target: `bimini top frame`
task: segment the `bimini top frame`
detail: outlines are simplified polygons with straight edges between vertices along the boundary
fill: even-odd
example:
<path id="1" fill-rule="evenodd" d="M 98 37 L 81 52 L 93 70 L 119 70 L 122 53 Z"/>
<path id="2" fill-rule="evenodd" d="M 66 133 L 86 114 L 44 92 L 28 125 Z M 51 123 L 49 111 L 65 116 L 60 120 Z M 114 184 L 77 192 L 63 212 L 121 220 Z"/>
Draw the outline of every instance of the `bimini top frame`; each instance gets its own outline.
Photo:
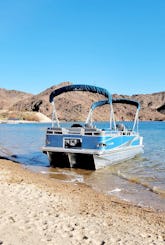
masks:
<path id="1" fill-rule="evenodd" d="M 136 112 L 134 120 L 134 125 L 133 123 L 132 131 L 136 130 L 135 129 L 136 126 L 137 128 L 137 132 L 138 130 L 138 118 L 140 107 L 140 103 L 138 101 L 126 99 L 120 98 L 122 99 L 112 99 L 112 104 L 127 104 L 131 105 L 136 106 L 137 109 Z M 104 105 L 109 104 L 109 101 L 107 100 L 103 100 L 95 102 L 91 105 L 90 109 L 86 122 L 87 125 L 91 125 L 92 123 L 92 115 L 94 110 L 98 107 L 100 107 Z M 116 130 L 116 123 L 114 118 L 114 114 L 113 110 L 110 111 L 112 112 L 111 115 L 110 120 L 112 120 L 110 124 L 110 130 L 112 127 L 112 122 L 115 130 Z"/>
<path id="2" fill-rule="evenodd" d="M 134 131 L 136 126 L 136 131 L 138 132 L 139 117 L 140 103 L 138 101 L 126 99 L 120 98 L 122 99 L 113 99 L 112 102 L 113 104 L 117 103 L 122 104 L 127 104 L 135 106 L 137 109 L 135 114 L 134 123 L 132 129 L 132 131 Z"/>
<path id="3" fill-rule="evenodd" d="M 55 120 L 59 128 L 60 126 L 59 121 L 57 115 L 55 107 L 54 98 L 59 95 L 63 93 L 74 91 L 86 91 L 94 93 L 102 94 L 103 95 L 107 98 L 106 102 L 112 106 L 112 97 L 110 93 L 107 90 L 103 88 L 90 85 L 85 85 L 81 84 L 79 85 L 70 85 L 63 87 L 60 88 L 53 91 L 50 95 L 49 99 L 50 103 L 52 103 L 53 108 L 52 119 L 52 127 L 54 126 L 54 122 Z"/>
<path id="4" fill-rule="evenodd" d="M 87 91 L 100 94 L 104 95 L 109 101 L 110 102 L 112 101 L 112 97 L 110 93 L 105 89 L 103 88 L 90 85 L 86 85 L 80 84 L 82 85 L 70 85 L 62 87 L 53 91 L 50 95 L 49 99 L 50 103 L 52 103 L 54 98 L 55 97 L 63 93 L 73 91 Z"/>

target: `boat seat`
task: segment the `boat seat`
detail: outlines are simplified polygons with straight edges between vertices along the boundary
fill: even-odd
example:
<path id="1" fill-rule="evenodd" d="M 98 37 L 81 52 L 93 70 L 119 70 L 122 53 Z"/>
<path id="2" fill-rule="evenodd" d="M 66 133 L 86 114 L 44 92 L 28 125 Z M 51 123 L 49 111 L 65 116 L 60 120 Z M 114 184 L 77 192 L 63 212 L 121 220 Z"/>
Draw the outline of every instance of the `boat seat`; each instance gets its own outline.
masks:
<path id="1" fill-rule="evenodd" d="M 127 131 L 127 129 L 124 124 L 120 123 L 121 124 L 117 124 L 116 127 L 119 131 Z"/>
<path id="2" fill-rule="evenodd" d="M 82 127 L 82 125 L 78 123 L 75 123 L 71 125 L 71 128 L 74 128 L 77 127 L 75 128 Z"/>

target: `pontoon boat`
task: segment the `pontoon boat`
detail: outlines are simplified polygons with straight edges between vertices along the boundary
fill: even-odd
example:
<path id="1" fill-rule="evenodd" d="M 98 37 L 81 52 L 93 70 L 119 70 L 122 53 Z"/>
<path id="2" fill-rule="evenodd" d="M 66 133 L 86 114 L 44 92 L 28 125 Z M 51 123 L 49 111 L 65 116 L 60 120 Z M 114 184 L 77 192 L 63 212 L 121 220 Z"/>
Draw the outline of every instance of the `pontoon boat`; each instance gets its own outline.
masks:
<path id="1" fill-rule="evenodd" d="M 49 99 L 53 107 L 52 126 L 46 130 L 46 142 L 44 147 L 42 147 L 42 151 L 47 154 L 50 162 L 50 165 L 54 167 L 79 168 L 95 170 L 109 165 L 133 158 L 137 155 L 143 153 L 143 138 L 139 135 L 138 128 L 138 115 L 140 108 L 139 102 L 125 99 L 113 99 L 110 93 L 106 89 L 89 85 L 70 85 L 55 90 L 51 93 Z M 56 112 L 54 98 L 59 95 L 71 91 L 85 91 L 102 94 L 107 99 L 94 102 L 91 106 L 85 123 L 75 123 L 70 127 L 61 127 Z M 113 107 L 116 103 L 128 104 L 136 107 L 136 113 L 132 128 L 128 129 L 122 124 L 117 124 L 115 119 Z M 107 128 L 99 128 L 93 125 L 92 118 L 93 111 L 98 107 L 105 105 L 108 104 L 110 113 L 110 120 Z"/>

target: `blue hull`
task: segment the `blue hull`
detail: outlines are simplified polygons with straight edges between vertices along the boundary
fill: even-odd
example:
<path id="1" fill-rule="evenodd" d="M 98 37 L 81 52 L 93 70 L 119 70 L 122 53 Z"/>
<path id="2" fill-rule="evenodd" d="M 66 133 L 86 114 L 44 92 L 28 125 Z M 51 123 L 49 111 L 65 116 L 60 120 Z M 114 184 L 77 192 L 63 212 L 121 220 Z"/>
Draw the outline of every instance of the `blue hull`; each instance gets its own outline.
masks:
<path id="1" fill-rule="evenodd" d="M 55 167 L 59 167 L 91 169 L 97 169 L 132 158 L 139 154 L 143 152 L 142 138 L 134 132 L 126 132 L 108 131 L 98 129 L 90 130 L 84 130 L 83 128 L 75 129 L 62 129 L 58 128 L 54 129 L 52 128 L 47 130 L 46 140 L 46 144 L 43 148 L 43 152 L 47 153 L 51 166 Z"/>

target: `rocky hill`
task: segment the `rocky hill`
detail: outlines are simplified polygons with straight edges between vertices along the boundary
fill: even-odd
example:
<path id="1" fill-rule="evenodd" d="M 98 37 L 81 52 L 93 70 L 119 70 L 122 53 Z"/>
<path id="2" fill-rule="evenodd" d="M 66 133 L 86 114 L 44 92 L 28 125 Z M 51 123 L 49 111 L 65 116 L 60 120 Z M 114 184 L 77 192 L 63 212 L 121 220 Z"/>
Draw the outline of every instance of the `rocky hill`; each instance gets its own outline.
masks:
<path id="1" fill-rule="evenodd" d="M 30 98 L 33 95 L 31 94 L 19 91 L 13 90 L 8 90 L 0 88 L 0 110 L 5 110 L 10 108 L 10 107 L 16 103 L 21 102 L 22 100 Z"/>
<path id="2" fill-rule="evenodd" d="M 6 110 L 9 112 L 14 112 L 16 116 L 19 112 L 39 112 L 51 118 L 52 108 L 49 102 L 49 96 L 52 91 L 57 88 L 71 84 L 70 82 L 65 82 L 58 85 L 51 87 L 39 94 L 35 95 L 28 94 L 23 92 L 19 92 L 14 90 L 10 90 L 0 89 L 0 106 L 1 114 Z M 63 94 L 59 95 L 55 100 L 56 108 L 58 115 L 59 119 L 65 121 L 81 121 L 86 119 L 91 103 L 92 103 L 101 99 L 104 99 L 104 96 L 95 94 L 88 92 L 70 92 Z M 149 120 L 156 120 L 161 121 L 165 120 L 165 92 L 158 92 L 160 93 L 146 94 L 139 94 L 130 96 L 114 94 L 113 97 L 116 98 L 126 98 L 135 100 L 139 101 L 141 105 L 140 118 L 142 121 Z M 117 120 L 132 120 L 135 110 L 128 106 L 122 105 L 114 105 L 115 116 Z M 98 121 L 109 120 L 109 107 L 110 106 L 106 105 L 101 108 L 97 109 L 94 113 L 93 118 Z"/>

